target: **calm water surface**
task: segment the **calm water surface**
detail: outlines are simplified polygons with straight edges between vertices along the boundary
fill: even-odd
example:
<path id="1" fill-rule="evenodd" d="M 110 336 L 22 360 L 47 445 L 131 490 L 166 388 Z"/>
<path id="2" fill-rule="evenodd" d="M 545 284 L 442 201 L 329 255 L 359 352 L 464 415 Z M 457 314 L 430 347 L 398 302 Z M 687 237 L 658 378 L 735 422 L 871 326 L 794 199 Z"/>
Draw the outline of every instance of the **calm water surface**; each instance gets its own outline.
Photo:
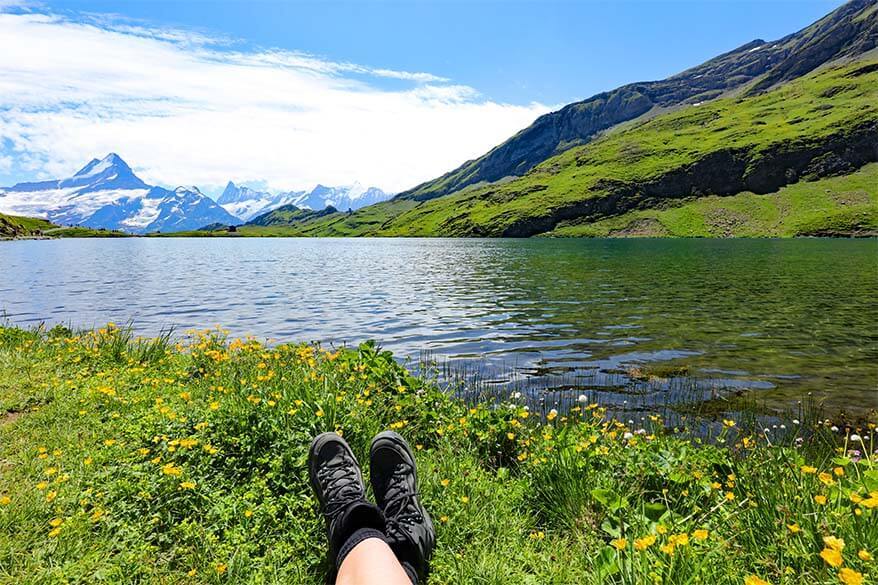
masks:
<path id="1" fill-rule="evenodd" d="M 275 340 L 319 341 L 335 345 L 375 339 L 398 355 L 416 360 L 427 350 L 439 361 L 472 365 L 488 383 L 507 382 L 620 400 L 643 400 L 691 385 L 714 396 L 743 392 L 771 401 L 792 401 L 810 391 L 827 398 L 831 406 L 852 409 L 878 407 L 878 243 L 874 240 L 478 240 L 410 239 L 139 239 L 22 241 L 0 243 L 0 308 L 14 324 L 62 323 L 85 327 L 132 320 L 137 330 L 150 335 L 172 325 L 179 331 L 222 324 L 236 335 L 250 334 Z"/>

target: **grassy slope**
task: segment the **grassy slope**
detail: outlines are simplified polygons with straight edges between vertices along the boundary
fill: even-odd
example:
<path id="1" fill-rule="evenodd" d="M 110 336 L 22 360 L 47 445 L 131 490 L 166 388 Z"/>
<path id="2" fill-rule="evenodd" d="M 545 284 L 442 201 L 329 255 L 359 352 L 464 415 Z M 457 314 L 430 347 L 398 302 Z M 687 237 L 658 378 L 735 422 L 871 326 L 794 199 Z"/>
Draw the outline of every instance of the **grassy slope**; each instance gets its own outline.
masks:
<path id="1" fill-rule="evenodd" d="M 201 333 L 176 347 L 166 340 L 132 340 L 129 333 L 111 327 L 74 337 L 69 331 L 39 332 L 0 327 L 0 581 L 22 583 L 102 581 L 117 583 L 319 583 L 324 573 L 322 521 L 307 482 L 305 459 L 310 438 L 325 429 L 343 432 L 362 462 L 372 435 L 385 428 L 397 428 L 416 446 L 422 497 L 437 523 L 438 539 L 431 583 L 739 584 L 753 574 L 775 584 L 836 583 L 838 571 L 820 558 L 826 536 L 843 538 L 842 564 L 873 582 L 877 566 L 857 555 L 861 548 L 878 555 L 878 468 L 868 455 L 858 462 L 832 455 L 837 434 L 806 419 L 783 439 L 771 432 L 771 444 L 739 423 L 736 438 L 726 426 L 719 436 L 729 447 L 707 445 L 683 432 L 665 431 L 656 417 L 643 419 L 644 434 L 622 423 L 603 421 L 600 407 L 589 405 L 566 416 L 528 412 L 518 403 L 471 408 L 410 375 L 389 356 L 370 347 L 332 352 L 299 345 L 267 347 L 250 340 L 227 343 L 218 331 Z M 847 445 L 871 454 L 873 426 L 859 431 L 868 443 Z M 790 446 L 797 435 L 808 437 L 799 448 Z"/>
<path id="2" fill-rule="evenodd" d="M 723 237 L 788 237 L 818 233 L 854 233 L 878 235 L 878 163 L 872 163 L 849 175 L 810 182 L 801 182 L 782 188 L 776 193 L 764 195 L 745 193 L 727 197 L 711 196 L 683 202 L 674 207 L 629 212 L 619 216 L 591 223 L 561 225 L 548 235 L 564 237 L 575 236 L 605 237 L 612 236 Z"/>
<path id="3" fill-rule="evenodd" d="M 126 237 L 124 233 L 115 231 L 99 230 L 81 227 L 62 227 L 43 219 L 0 214 L 0 237 L 9 238 L 34 236 L 40 233 L 45 237 L 58 238 L 103 237 Z"/>
<path id="4" fill-rule="evenodd" d="M 669 113 L 610 134 L 588 145 L 575 148 L 549 159 L 521 178 L 512 181 L 475 188 L 419 204 L 395 201 L 361 210 L 342 220 L 332 217 L 298 226 L 295 232 L 302 235 L 378 235 L 387 236 L 500 234 L 507 227 L 520 221 L 545 216 L 554 210 L 582 201 L 604 197 L 610 194 L 602 185 L 607 180 L 641 183 L 657 179 L 669 171 L 682 168 L 722 149 L 746 149 L 755 157 L 768 150 L 802 139 L 817 140 L 878 117 L 878 71 L 852 77 L 847 74 L 868 61 L 824 70 L 787 84 L 767 93 L 744 99 L 723 99 Z"/>
<path id="5" fill-rule="evenodd" d="M 58 227 L 46 220 L 19 216 L 8 215 L 0 213 L 0 237 L 9 237 L 26 236 L 31 235 L 38 231 Z"/>

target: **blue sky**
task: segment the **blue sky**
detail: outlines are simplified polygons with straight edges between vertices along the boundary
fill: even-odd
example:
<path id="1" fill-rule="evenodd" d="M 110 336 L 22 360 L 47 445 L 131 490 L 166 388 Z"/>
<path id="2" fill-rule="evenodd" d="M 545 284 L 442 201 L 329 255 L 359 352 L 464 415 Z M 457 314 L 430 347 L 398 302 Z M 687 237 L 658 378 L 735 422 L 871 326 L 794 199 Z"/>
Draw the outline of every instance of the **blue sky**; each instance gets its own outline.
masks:
<path id="1" fill-rule="evenodd" d="M 771 41 L 804 27 L 841 4 L 840 0 L 686 1 L 422 1 L 390 2 L 206 1 L 54 1 L 0 0 L 0 105 L 0 184 L 69 174 L 90 159 L 117 150 L 145 179 L 164 185 L 195 184 L 212 193 L 228 180 L 265 184 L 276 190 L 359 181 L 395 191 L 432 177 L 486 151 L 548 110 L 624 83 L 666 77 L 758 37 Z"/>
<path id="2" fill-rule="evenodd" d="M 52 6 L 78 11 L 115 13 L 156 23 L 198 28 L 206 32 L 226 34 L 256 45 L 305 51 L 334 60 L 409 71 L 426 71 L 474 87 L 493 99 L 518 103 L 537 101 L 550 104 L 567 103 L 629 82 L 663 78 L 757 38 L 774 40 L 810 24 L 844 2 L 837 0 L 673 0 L 581 0 L 511 0 L 357 1 L 353 2 L 277 0 L 103 1 L 48 2 Z"/>

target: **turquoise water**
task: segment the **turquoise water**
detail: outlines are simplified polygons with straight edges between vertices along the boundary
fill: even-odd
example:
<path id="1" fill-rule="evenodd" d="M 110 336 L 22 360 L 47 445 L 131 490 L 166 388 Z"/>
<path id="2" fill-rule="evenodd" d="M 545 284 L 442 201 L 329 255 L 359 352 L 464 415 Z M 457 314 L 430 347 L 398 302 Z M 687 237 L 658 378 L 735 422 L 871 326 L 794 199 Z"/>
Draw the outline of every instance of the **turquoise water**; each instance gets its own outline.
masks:
<path id="1" fill-rule="evenodd" d="M 710 396 L 744 394 L 779 403 L 793 401 L 810 392 L 827 399 L 832 407 L 858 410 L 878 406 L 878 240 L 477 240 L 417 239 L 139 239 L 0 242 L 0 308 L 14 324 L 61 323 L 87 327 L 132 320 L 137 330 L 147 335 L 173 325 L 178 332 L 220 324 L 236 335 L 342 344 L 372 339 L 413 363 L 426 352 L 438 362 L 477 373 L 488 384 L 546 388 L 621 401 L 660 400 L 671 391 L 693 386 Z"/>

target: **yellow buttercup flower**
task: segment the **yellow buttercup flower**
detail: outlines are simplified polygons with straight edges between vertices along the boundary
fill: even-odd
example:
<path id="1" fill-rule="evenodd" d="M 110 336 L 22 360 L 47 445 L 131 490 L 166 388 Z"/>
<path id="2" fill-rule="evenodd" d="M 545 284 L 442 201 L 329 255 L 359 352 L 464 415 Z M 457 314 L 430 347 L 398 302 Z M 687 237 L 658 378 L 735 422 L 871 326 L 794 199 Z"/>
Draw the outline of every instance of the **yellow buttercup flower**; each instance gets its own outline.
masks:
<path id="1" fill-rule="evenodd" d="M 692 534 L 693 538 L 700 541 L 706 540 L 708 538 L 709 534 L 708 530 L 704 529 L 697 529 Z"/>
<path id="2" fill-rule="evenodd" d="M 797 523 L 793 523 L 793 524 L 786 525 L 790 532 L 794 534 L 800 532 L 801 528 L 800 527 Z"/>
<path id="3" fill-rule="evenodd" d="M 817 468 L 810 466 L 802 466 L 800 469 L 801 473 L 806 474 L 814 474 L 817 472 Z"/>
<path id="4" fill-rule="evenodd" d="M 862 560 L 867 562 L 872 560 L 872 556 L 869 552 L 864 549 L 858 552 L 858 557 Z"/>
<path id="5" fill-rule="evenodd" d="M 656 542 L 656 537 L 653 535 L 649 535 L 639 539 L 634 540 L 634 546 L 635 550 L 640 551 L 645 550 Z"/>
<path id="6" fill-rule="evenodd" d="M 10 504 L 11 502 L 11 498 L 7 495 L 2 495 L 4 496 L 0 496 L 0 505 L 5 506 Z"/>
<path id="7" fill-rule="evenodd" d="M 838 577 L 840 581 L 846 585 L 862 585 L 864 581 L 863 575 L 856 571 L 849 568 L 844 568 L 839 571 Z"/>
<path id="8" fill-rule="evenodd" d="M 827 499 L 825 496 L 821 495 L 815 495 L 814 498 L 815 503 L 819 504 L 820 505 L 824 505 L 827 503 Z"/>
<path id="9" fill-rule="evenodd" d="M 833 567 L 839 567 L 843 564 L 843 560 L 841 552 L 839 550 L 832 548 L 824 548 L 821 552 L 819 556 L 828 564 Z"/>
<path id="10" fill-rule="evenodd" d="M 627 546 L 627 540 L 624 538 L 618 538 L 611 541 L 611 545 L 618 550 L 624 550 Z"/>
<path id="11" fill-rule="evenodd" d="M 840 552 L 844 550 L 845 544 L 845 540 L 841 539 L 834 536 L 827 536 L 823 537 L 823 541 L 826 546 L 827 547 Z"/>
<path id="12" fill-rule="evenodd" d="M 754 575 L 749 575 L 744 580 L 744 585 L 772 585 L 768 582 Z"/>
<path id="13" fill-rule="evenodd" d="M 830 474 L 825 472 L 821 472 L 818 476 L 818 479 L 824 484 L 828 486 L 832 486 L 835 482 L 833 478 Z"/>

